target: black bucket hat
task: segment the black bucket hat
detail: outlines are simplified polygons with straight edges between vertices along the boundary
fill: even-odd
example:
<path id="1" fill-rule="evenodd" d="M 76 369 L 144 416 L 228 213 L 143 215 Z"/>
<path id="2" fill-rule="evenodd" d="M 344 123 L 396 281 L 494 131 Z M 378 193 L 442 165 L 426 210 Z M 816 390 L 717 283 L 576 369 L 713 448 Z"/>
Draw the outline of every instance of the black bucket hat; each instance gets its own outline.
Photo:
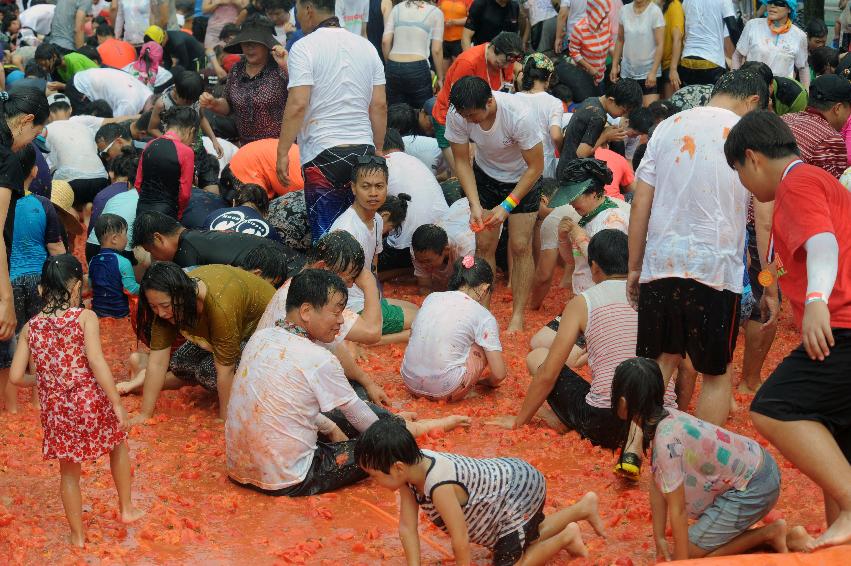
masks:
<path id="1" fill-rule="evenodd" d="M 275 31 L 274 24 L 267 18 L 262 18 L 250 19 L 245 22 L 237 35 L 223 50 L 228 53 L 237 54 L 242 54 L 242 43 L 256 43 L 264 45 L 270 50 L 280 45 L 275 36 Z"/>

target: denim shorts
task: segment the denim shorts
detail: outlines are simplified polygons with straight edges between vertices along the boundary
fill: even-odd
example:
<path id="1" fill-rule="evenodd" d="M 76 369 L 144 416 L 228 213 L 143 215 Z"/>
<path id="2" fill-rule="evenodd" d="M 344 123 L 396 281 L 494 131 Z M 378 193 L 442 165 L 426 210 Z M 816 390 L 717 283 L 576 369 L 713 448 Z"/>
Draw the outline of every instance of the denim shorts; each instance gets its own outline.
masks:
<path id="1" fill-rule="evenodd" d="M 704 550 L 710 552 L 728 543 L 743 533 L 770 512 L 777 502 L 780 491 L 781 476 L 780 471 L 773 457 L 763 449 L 763 460 L 759 469 L 753 476 L 744 490 L 731 489 L 717 496 L 712 504 L 706 508 L 698 520 L 689 529 L 689 541 Z"/>

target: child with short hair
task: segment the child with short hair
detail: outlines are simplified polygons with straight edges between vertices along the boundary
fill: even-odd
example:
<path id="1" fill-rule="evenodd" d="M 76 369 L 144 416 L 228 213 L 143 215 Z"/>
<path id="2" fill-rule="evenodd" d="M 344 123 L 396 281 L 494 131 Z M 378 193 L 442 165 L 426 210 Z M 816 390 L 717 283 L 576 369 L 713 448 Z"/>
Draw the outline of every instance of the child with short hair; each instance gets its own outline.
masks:
<path id="1" fill-rule="evenodd" d="M 492 291 L 494 276 L 491 266 L 483 259 L 469 255 L 455 261 L 453 274 L 449 282 L 448 291 L 429 294 L 423 303 L 412 326 L 411 335 L 400 370 L 406 386 L 415 395 L 434 400 L 458 401 L 462 399 L 479 382 L 497 388 L 506 377 L 506 367 L 503 359 L 498 324 L 495 318 L 485 306 Z M 484 375 L 489 366 L 491 375 Z"/>
<path id="2" fill-rule="evenodd" d="M 126 524 L 138 519 L 145 513 L 133 505 L 131 497 L 131 475 L 128 448 L 126 444 L 128 415 L 120 400 L 110 369 L 101 349 L 99 322 L 94 313 L 80 307 L 83 278 L 82 265 L 70 253 L 47 258 L 43 265 L 40 288 L 45 307 L 23 327 L 12 364 L 10 378 L 15 385 L 24 386 L 36 385 L 41 405 L 41 420 L 44 431 L 43 452 L 45 459 L 58 459 L 61 478 L 60 494 L 71 530 L 70 543 L 83 548 L 85 539 L 80 488 L 81 463 L 86 460 L 95 460 L 108 451 L 113 479 L 119 496 L 119 519 Z M 35 369 L 35 376 L 24 375 L 31 358 Z"/>
<path id="3" fill-rule="evenodd" d="M 778 552 L 801 551 L 813 540 L 801 526 L 788 529 L 782 519 L 755 529 L 749 529 L 770 512 L 779 498 L 781 473 L 773 457 L 754 440 L 734 433 L 688 414 L 663 405 L 665 385 L 658 362 L 645 358 L 632 358 L 621 363 L 615 371 L 611 391 L 611 411 L 624 423 L 620 443 L 622 448 L 629 444 L 634 424 L 643 434 L 643 451 L 652 444 L 653 481 L 649 490 L 657 555 L 660 560 L 683 559 L 739 554 L 768 543 Z M 675 549 L 669 552 L 665 534 L 669 514 Z M 689 517 L 695 521 L 689 528 Z"/>
<path id="4" fill-rule="evenodd" d="M 164 90 L 160 98 L 155 102 L 151 112 L 151 116 L 147 133 L 155 137 L 162 135 L 161 128 L 161 113 L 175 107 L 191 107 L 200 115 L 200 131 L 193 147 L 196 153 L 204 151 L 200 136 L 201 132 L 210 139 L 216 152 L 217 158 L 222 159 L 224 155 L 224 151 L 215 134 L 206 116 L 201 110 L 199 98 L 204 91 L 204 83 L 201 75 L 193 71 L 186 71 L 174 74 L 174 85 Z"/>
<path id="5" fill-rule="evenodd" d="M 89 279 L 93 294 L 92 308 L 98 317 L 122 318 L 129 316 L 129 304 L 128 295 L 138 295 L 139 285 L 135 277 L 132 264 L 122 253 L 127 245 L 127 237 L 128 225 L 125 219 L 116 214 L 107 213 L 100 215 L 95 223 L 94 232 L 100 243 L 100 252 L 92 258 L 89 267 Z"/>
<path id="6" fill-rule="evenodd" d="M 384 418 L 371 425 L 358 439 L 353 453 L 357 464 L 382 487 L 400 492 L 399 533 L 408 563 L 419 563 L 418 512 L 421 507 L 431 522 L 450 535 L 456 563 L 469 565 L 471 557 L 470 541 L 493 550 L 493 564 L 498 566 L 517 564 L 525 566 L 544 565 L 563 548 L 575 556 L 588 556 L 577 521 L 585 520 L 603 537 L 603 527 L 598 511 L 598 496 L 590 491 L 577 503 L 545 518 L 543 511 L 546 495 L 546 481 L 542 473 L 525 461 L 513 458 L 480 459 L 420 449 L 411 433 L 400 423 Z"/>
<path id="7" fill-rule="evenodd" d="M 453 273 L 453 267 L 456 260 L 468 255 L 476 255 L 475 235 L 469 226 L 469 202 L 465 196 L 451 205 L 446 216 L 438 224 L 425 224 L 417 228 L 412 235 L 411 244 L 412 263 L 420 294 L 425 295 L 432 291 L 442 291 L 447 288 L 448 282 Z"/>

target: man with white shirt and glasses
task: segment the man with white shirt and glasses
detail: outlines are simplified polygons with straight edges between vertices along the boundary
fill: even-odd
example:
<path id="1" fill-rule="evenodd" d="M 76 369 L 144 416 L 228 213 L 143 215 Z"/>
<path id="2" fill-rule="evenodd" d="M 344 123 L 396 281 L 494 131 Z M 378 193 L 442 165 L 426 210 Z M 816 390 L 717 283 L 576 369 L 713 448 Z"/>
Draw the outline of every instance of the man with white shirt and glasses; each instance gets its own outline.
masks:
<path id="1" fill-rule="evenodd" d="M 470 224 L 476 234 L 477 254 L 483 256 L 495 270 L 495 254 L 501 226 L 509 217 L 509 246 L 512 256 L 511 282 L 513 297 L 513 312 L 507 331 L 522 331 L 524 323 L 524 310 L 528 301 L 534 269 L 531 242 L 540 199 L 540 182 L 544 166 L 543 142 L 542 133 L 530 115 L 526 100 L 514 95 L 492 91 L 490 85 L 480 77 L 467 76 L 458 80 L 452 87 L 450 98 L 451 107 L 447 116 L 445 137 L 450 143 L 456 165 L 456 173 L 470 204 Z M 476 143 L 475 161 L 471 164 L 470 143 Z"/>

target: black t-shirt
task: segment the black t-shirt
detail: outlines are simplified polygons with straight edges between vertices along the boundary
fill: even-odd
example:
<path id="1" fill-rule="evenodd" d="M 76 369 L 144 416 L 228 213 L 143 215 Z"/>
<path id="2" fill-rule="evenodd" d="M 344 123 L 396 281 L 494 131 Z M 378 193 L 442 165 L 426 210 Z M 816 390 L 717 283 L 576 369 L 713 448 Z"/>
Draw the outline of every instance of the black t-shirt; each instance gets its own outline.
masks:
<path id="1" fill-rule="evenodd" d="M 11 150 L 12 137 L 4 122 L 0 131 L 0 188 L 11 190 L 10 201 L 3 230 L 3 234 L 7 255 L 7 262 L 10 257 L 12 248 L 14 219 L 17 200 L 23 196 L 25 176 L 18 158 Z"/>
<path id="2" fill-rule="evenodd" d="M 519 5 L 512 0 L 508 0 L 506 5 L 502 6 L 494 0 L 474 0 L 469 10 L 465 27 L 475 32 L 472 39 L 474 44 L 479 45 L 490 41 L 502 31 L 517 32 L 518 28 Z"/>
<path id="3" fill-rule="evenodd" d="M 206 56 L 204 45 L 197 40 L 192 36 L 180 30 L 167 31 L 168 40 L 164 48 L 163 66 L 167 68 L 172 68 L 172 58 L 176 59 L 175 64 L 182 66 L 185 70 L 200 72 L 206 65 Z"/>
<path id="4" fill-rule="evenodd" d="M 214 211 L 226 207 L 227 203 L 220 196 L 205 190 L 198 188 L 193 188 L 191 194 L 190 199 L 185 209 L 180 223 L 187 228 L 194 229 L 206 229 L 209 227 L 205 223 L 206 218 Z"/>
<path id="5" fill-rule="evenodd" d="M 296 273 L 295 269 L 303 266 L 303 256 L 281 244 L 266 238 L 245 233 L 201 230 L 185 230 L 180 236 L 177 251 L 172 261 L 182 268 L 201 265 L 222 264 L 240 267 L 249 253 L 259 247 L 275 247 L 285 254 L 289 273 Z"/>
<path id="6" fill-rule="evenodd" d="M 562 61 L 557 65 L 555 70 L 559 83 L 568 86 L 572 93 L 573 102 L 580 103 L 589 98 L 598 97 L 598 91 L 593 79 L 594 78 L 578 66 Z"/>
<path id="7" fill-rule="evenodd" d="M 279 241 L 277 231 L 271 227 L 262 215 L 256 210 L 247 206 L 237 206 L 218 209 L 209 214 L 204 222 L 204 229 L 249 234 Z"/>
<path id="8" fill-rule="evenodd" d="M 557 179 L 567 162 L 577 158 L 576 152 L 578 147 L 583 143 L 595 146 L 607 123 L 606 113 L 599 104 L 599 100 L 595 97 L 586 101 L 576 109 L 566 129 L 557 169 Z M 596 105 L 593 100 L 597 101 Z"/>

